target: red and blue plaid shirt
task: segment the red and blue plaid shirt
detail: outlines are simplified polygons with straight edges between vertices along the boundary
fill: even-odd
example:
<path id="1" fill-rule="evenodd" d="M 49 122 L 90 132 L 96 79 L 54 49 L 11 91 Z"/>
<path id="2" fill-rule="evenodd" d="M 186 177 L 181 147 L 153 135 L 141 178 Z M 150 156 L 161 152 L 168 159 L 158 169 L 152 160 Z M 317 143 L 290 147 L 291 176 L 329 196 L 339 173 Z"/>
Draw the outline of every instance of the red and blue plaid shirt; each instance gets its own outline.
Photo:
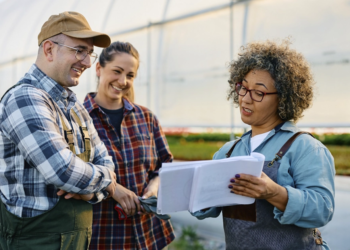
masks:
<path id="1" fill-rule="evenodd" d="M 117 182 L 133 192 L 138 196 L 142 196 L 144 190 L 148 184 L 150 179 L 156 174 L 161 166 L 162 162 L 171 162 L 173 158 L 168 146 L 166 139 L 157 119 L 151 111 L 144 107 L 131 103 L 127 99 L 123 99 L 124 103 L 124 108 L 123 119 L 121 125 L 121 137 L 119 137 L 116 130 L 109 120 L 107 115 L 103 111 L 94 101 L 95 93 L 90 93 L 85 97 L 84 105 L 92 118 L 97 131 L 101 139 L 105 144 L 107 149 L 115 164 L 115 172 L 117 176 Z M 162 249 L 174 239 L 174 233 L 170 221 L 164 221 L 159 219 L 153 215 L 137 215 L 130 217 L 126 220 L 119 220 L 117 212 L 113 209 L 116 203 L 113 199 L 108 199 L 93 206 L 93 231 L 90 249 Z"/>

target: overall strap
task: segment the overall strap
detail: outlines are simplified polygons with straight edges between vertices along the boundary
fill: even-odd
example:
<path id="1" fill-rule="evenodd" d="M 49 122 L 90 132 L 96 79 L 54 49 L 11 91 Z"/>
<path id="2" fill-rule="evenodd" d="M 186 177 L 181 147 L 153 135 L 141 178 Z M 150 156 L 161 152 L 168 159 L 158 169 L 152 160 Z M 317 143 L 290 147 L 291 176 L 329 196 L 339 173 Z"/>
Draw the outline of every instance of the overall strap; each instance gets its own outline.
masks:
<path id="1" fill-rule="evenodd" d="M 236 145 L 241 139 L 242 138 L 240 138 L 236 140 L 230 149 L 226 154 L 226 158 L 229 158 L 231 155 Z"/>
<path id="2" fill-rule="evenodd" d="M 88 128 L 83 126 L 81 121 L 78 116 L 74 110 L 75 109 L 70 109 L 72 110 L 72 114 L 74 117 L 74 118 L 79 125 L 84 142 L 84 152 L 87 152 L 84 154 L 88 154 L 85 156 L 88 157 L 87 159 L 89 158 L 91 150 L 91 148 L 90 137 L 87 129 Z"/>
<path id="3" fill-rule="evenodd" d="M 278 160 L 282 159 L 282 158 L 288 150 L 296 138 L 302 134 L 308 134 L 313 137 L 314 137 L 313 135 L 307 132 L 300 131 L 300 132 L 295 133 L 281 148 L 276 154 L 274 159 L 268 164 L 268 167 L 271 167 L 276 160 Z"/>
<path id="4" fill-rule="evenodd" d="M 89 161 L 91 152 L 91 148 L 90 137 L 88 132 L 87 127 L 83 127 L 80 119 L 74 110 L 72 108 L 72 114 L 74 118 L 74 120 L 78 123 L 84 142 L 84 152 L 80 154 L 76 154 L 75 148 L 74 146 L 73 131 L 67 127 L 62 116 L 60 112 L 59 113 L 60 118 L 63 126 L 65 138 L 69 146 L 69 149 L 76 155 L 84 161 L 87 162 Z"/>
<path id="5" fill-rule="evenodd" d="M 65 139 L 69 146 L 69 148 L 75 155 L 76 153 L 74 146 L 73 131 L 70 129 L 68 129 L 67 125 L 66 125 L 62 116 L 60 112 L 58 112 L 63 127 Z"/>

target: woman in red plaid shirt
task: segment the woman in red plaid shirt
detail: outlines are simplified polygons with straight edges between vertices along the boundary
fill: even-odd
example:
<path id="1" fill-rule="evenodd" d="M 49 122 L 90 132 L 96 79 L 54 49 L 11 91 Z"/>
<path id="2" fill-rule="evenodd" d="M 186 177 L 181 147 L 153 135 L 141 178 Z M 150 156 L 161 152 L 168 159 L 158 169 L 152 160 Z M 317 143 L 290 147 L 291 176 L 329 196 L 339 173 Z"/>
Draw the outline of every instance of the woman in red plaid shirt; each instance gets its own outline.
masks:
<path id="1" fill-rule="evenodd" d="M 114 42 L 107 48 L 103 49 L 96 66 L 96 71 L 99 81 L 97 93 L 90 93 L 86 96 L 84 104 L 90 115 L 101 139 L 105 144 L 114 161 L 118 185 L 113 197 L 93 206 L 93 215 L 92 238 L 89 249 L 164 249 L 174 238 L 173 229 L 169 221 L 160 219 L 151 214 L 143 213 L 138 197 L 146 198 L 157 195 L 159 182 L 158 171 L 161 166 L 162 162 L 171 162 L 173 158 L 168 146 L 165 136 L 155 115 L 148 109 L 133 102 L 133 82 L 136 76 L 139 65 L 139 55 L 137 51 L 130 43 Z M 120 204 L 128 216 L 126 220 L 120 219 L 114 209 L 116 202 Z"/>

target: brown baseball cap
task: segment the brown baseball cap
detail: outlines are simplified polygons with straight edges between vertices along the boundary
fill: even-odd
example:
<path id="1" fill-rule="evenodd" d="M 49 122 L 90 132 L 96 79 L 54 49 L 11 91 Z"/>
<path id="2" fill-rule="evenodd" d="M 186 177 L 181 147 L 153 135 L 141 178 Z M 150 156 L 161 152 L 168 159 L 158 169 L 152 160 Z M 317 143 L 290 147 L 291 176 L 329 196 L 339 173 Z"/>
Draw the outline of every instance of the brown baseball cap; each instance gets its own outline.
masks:
<path id="1" fill-rule="evenodd" d="M 76 38 L 93 38 L 93 45 L 100 47 L 107 47 L 110 45 L 111 41 L 110 37 L 106 34 L 92 31 L 89 24 L 83 15 L 77 12 L 67 11 L 57 15 L 53 15 L 44 23 L 38 36 L 38 46 L 45 40 L 51 37 L 62 33 L 68 36 Z"/>

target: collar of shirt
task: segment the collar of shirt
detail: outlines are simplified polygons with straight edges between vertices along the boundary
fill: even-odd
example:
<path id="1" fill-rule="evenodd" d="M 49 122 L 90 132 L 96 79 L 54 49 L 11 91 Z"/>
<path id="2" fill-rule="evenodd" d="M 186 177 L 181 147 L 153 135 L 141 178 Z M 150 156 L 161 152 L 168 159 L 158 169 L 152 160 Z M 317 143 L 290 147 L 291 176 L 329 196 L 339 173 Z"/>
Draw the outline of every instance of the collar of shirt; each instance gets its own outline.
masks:
<path id="1" fill-rule="evenodd" d="M 289 131 L 295 133 L 299 131 L 299 130 L 294 123 L 290 121 L 286 121 L 278 125 L 271 131 L 270 132 L 258 147 L 258 148 L 262 145 L 268 140 L 281 130 L 285 131 Z M 248 153 L 249 152 L 250 152 L 251 145 L 250 144 L 251 135 L 252 131 L 250 130 L 242 135 L 241 140 L 245 147 Z"/>
<path id="2" fill-rule="evenodd" d="M 94 98 L 96 95 L 96 93 L 94 92 L 87 94 L 84 101 L 84 105 L 87 110 L 89 113 L 90 114 L 94 109 L 101 110 L 103 113 L 102 109 L 100 109 L 99 105 L 95 102 Z M 134 106 L 128 99 L 124 98 L 123 97 L 124 109 L 124 116 L 125 114 L 125 113 L 129 113 L 136 110 Z"/>
<path id="3" fill-rule="evenodd" d="M 64 108 L 68 106 L 72 107 L 77 100 L 76 95 L 69 88 L 67 90 L 43 72 L 34 64 L 33 64 L 29 70 L 25 75 L 19 82 L 26 82 L 25 79 L 30 79 L 32 85 L 47 92 L 51 97 L 58 105 L 60 108 Z M 33 77 L 35 80 L 37 81 L 33 81 Z"/>

